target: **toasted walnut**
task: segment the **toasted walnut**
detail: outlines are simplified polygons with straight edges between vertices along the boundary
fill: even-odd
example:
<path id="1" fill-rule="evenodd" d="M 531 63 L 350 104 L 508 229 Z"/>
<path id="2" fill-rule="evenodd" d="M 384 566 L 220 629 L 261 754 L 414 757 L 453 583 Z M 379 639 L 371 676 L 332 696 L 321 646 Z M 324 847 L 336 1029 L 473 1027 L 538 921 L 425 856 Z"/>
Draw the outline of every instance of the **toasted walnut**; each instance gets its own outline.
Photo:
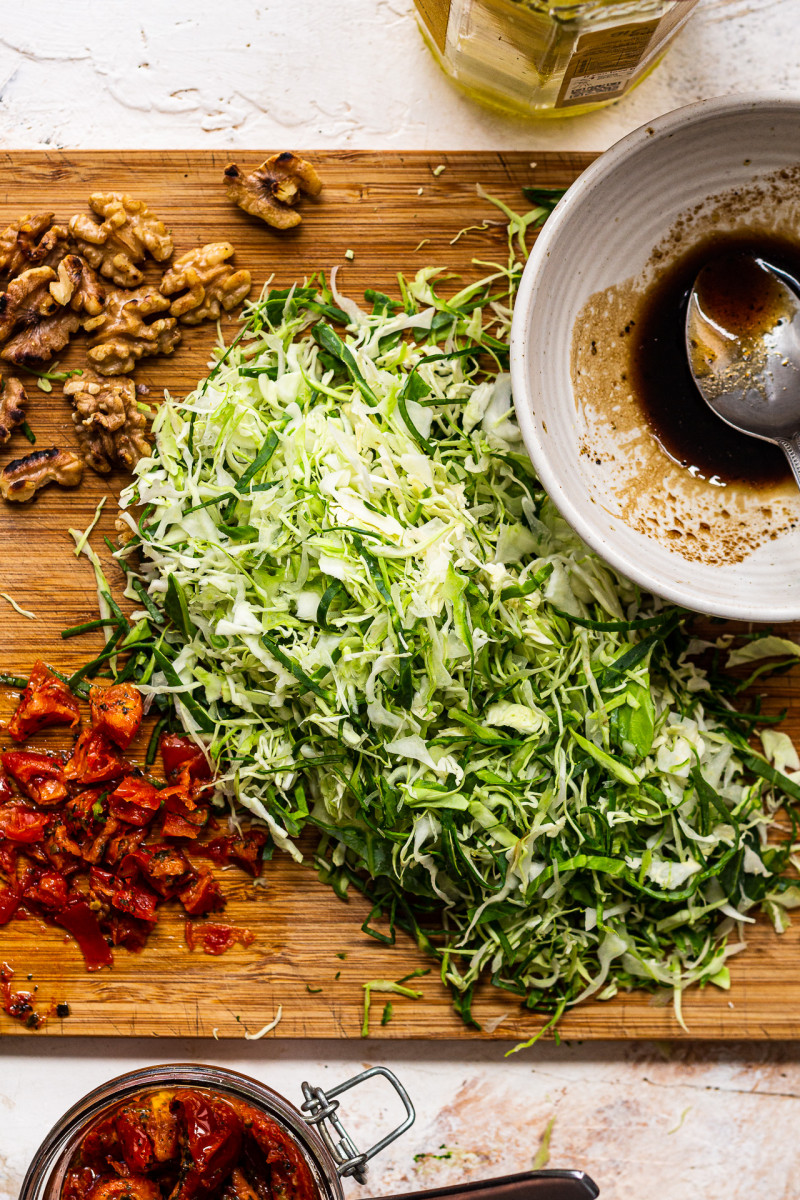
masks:
<path id="1" fill-rule="evenodd" d="M 25 419 L 25 407 L 27 403 L 27 396 L 24 388 L 19 379 L 14 376 L 10 376 L 5 379 L 0 375 L 0 445 L 8 442 L 14 429 L 20 425 Z"/>
<path id="2" fill-rule="evenodd" d="M 80 327 L 81 320 L 78 315 L 70 310 L 59 310 L 55 315 L 44 318 L 37 324 L 21 331 L 9 340 L 0 352 L 0 358 L 16 366 L 36 370 L 45 365 L 66 346 L 70 338 Z"/>
<path id="3" fill-rule="evenodd" d="M 259 217 L 275 228 L 288 229 L 298 225 L 302 218 L 293 207 L 301 195 L 317 196 L 322 188 L 322 183 L 313 165 L 288 151 L 270 157 L 248 176 L 243 176 L 236 164 L 231 164 L 224 170 L 224 181 L 229 198 L 251 215 Z"/>
<path id="4" fill-rule="evenodd" d="M 135 264 L 143 262 L 147 252 L 159 263 L 169 258 L 173 251 L 172 239 L 163 222 L 150 211 L 145 203 L 126 195 L 114 193 L 95 193 L 89 197 L 89 204 L 95 214 L 103 219 L 100 224 L 87 215 L 79 214 L 70 219 L 69 228 L 80 252 L 95 269 L 118 286 L 132 288 L 143 284 L 144 276 Z"/>
<path id="5" fill-rule="evenodd" d="M 57 279 L 49 285 L 49 292 L 61 306 L 68 306 L 75 311 L 95 316 L 101 312 L 105 301 L 106 291 L 92 267 L 79 255 L 69 254 L 58 264 Z"/>
<path id="6" fill-rule="evenodd" d="M 36 215 L 28 215 L 13 223 L 0 232 L 0 276 L 7 280 L 12 278 L 31 267 L 45 264 L 53 267 L 66 252 L 68 232 L 65 227 L 53 224 L 53 213 L 43 213 Z"/>
<path id="7" fill-rule="evenodd" d="M 158 354 L 171 354 L 182 338 L 175 317 L 168 316 L 145 320 L 169 309 L 169 300 L 149 285 L 131 291 L 113 289 L 107 296 L 105 308 L 101 314 L 84 322 L 84 327 L 92 336 L 88 357 L 94 368 L 103 376 L 131 373 L 140 358 Z"/>
<path id="8" fill-rule="evenodd" d="M 130 470 L 144 457 L 150 455 L 151 447 L 147 437 L 147 419 L 137 406 L 137 391 L 132 379 L 112 380 L 102 378 L 86 370 L 81 377 L 71 380 L 64 385 L 64 392 L 74 407 L 73 419 L 81 450 L 88 465 L 98 473 L 107 474 L 116 463 Z"/>
<path id="9" fill-rule="evenodd" d="M 206 319 L 218 319 L 222 309 L 229 311 L 241 303 L 249 293 L 252 283 L 251 274 L 245 269 L 235 271 L 227 261 L 234 253 L 234 247 L 229 242 L 217 242 L 196 248 L 177 259 L 163 277 L 159 290 L 166 296 L 173 296 L 177 293 L 183 293 L 171 301 L 170 313 L 187 324 L 197 324 Z"/>
<path id="10" fill-rule="evenodd" d="M 0 473 L 0 494 L 8 501 L 26 501 L 32 498 L 36 492 L 51 482 L 67 487 L 73 487 L 81 483 L 84 467 L 83 460 L 73 452 L 54 447 L 48 450 L 37 451 L 7 464 Z"/>
<path id="11" fill-rule="evenodd" d="M 5 291 L 0 292 L 0 341 L 5 341 L 15 329 L 36 324 L 42 317 L 50 315 L 58 309 L 58 303 L 49 291 L 49 284 L 56 279 L 56 273 L 49 267 L 43 266 L 29 269 L 10 281 Z"/>
<path id="12" fill-rule="evenodd" d="M 16 365 L 34 369 L 48 361 L 67 344 L 70 337 L 80 327 L 80 317 L 70 310 L 61 308 L 49 289 L 51 283 L 58 277 L 50 267 L 42 266 L 29 269 L 10 281 L 5 291 L 0 293 L 0 343 L 5 342 L 0 358 Z"/>

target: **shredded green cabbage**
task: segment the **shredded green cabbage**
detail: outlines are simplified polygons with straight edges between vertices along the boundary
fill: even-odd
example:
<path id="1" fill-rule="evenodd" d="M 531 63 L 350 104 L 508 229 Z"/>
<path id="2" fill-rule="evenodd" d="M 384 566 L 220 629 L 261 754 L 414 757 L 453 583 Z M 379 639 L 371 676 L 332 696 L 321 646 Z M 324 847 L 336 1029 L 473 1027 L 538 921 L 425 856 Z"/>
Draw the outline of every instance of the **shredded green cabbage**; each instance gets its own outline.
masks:
<path id="1" fill-rule="evenodd" d="M 156 446 L 122 499 L 141 559 L 133 600 L 146 588 L 151 638 L 142 637 L 126 670 L 161 710 L 172 708 L 219 765 L 221 795 L 267 823 L 275 844 L 300 859 L 297 838 L 307 826 L 319 830 L 316 868 L 341 896 L 355 885 L 374 903 L 364 931 L 386 943 L 402 928 L 438 960 L 459 1012 L 469 1022 L 474 987 L 484 977 L 554 1018 L 589 996 L 607 1000 L 621 988 L 671 989 L 676 997 L 693 981 L 728 986 L 727 959 L 741 949 L 753 906 L 763 901 L 779 930 L 800 894 L 783 875 L 791 845 L 767 846 L 781 790 L 799 799 L 800 788 L 747 745 L 756 717 L 738 717 L 689 654 L 681 614 L 616 574 L 577 538 L 542 491 L 520 439 L 506 366 L 512 298 L 521 266 L 512 252 L 507 265 L 486 264 L 488 276 L 443 300 L 432 268 L 400 281 L 401 303 L 371 291 L 364 311 L 319 277 L 287 291 L 272 289 L 249 308 L 243 330 L 186 400 L 167 397 L 154 420 Z M 530 220 L 512 222 L 510 238 L 521 240 Z M 159 627 L 152 623 L 153 605 L 170 619 Z"/>

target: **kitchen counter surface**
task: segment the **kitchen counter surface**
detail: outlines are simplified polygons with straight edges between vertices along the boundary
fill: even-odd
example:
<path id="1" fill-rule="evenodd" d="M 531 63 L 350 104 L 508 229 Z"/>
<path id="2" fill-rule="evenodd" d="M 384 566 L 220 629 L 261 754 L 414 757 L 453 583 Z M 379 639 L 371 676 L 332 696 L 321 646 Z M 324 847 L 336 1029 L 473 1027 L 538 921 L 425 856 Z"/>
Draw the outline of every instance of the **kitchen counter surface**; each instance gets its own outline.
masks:
<path id="1" fill-rule="evenodd" d="M 792 47 L 800 20 L 800 0 L 705 0 L 663 64 L 626 102 L 589 117 L 529 123 L 502 116 L 469 102 L 444 78 L 419 38 L 409 0 L 264 0 L 260 3 L 197 0 L 190 6 L 143 0 L 135 6 L 84 0 L 32 0 L 24 6 L 6 6 L 0 38 L 0 146 L 292 148 L 492 148 L 598 150 L 660 113 L 700 98 L 737 91 L 800 93 L 800 66 Z M 487 1042 L 191 1042 L 48 1039 L 0 1040 L 0 1200 L 16 1200 L 25 1168 L 46 1131 L 62 1112 L 90 1088 L 118 1073 L 157 1061 L 198 1060 L 223 1063 L 260 1077 L 293 1100 L 299 1098 L 301 1081 L 339 1081 L 370 1063 L 385 1062 L 400 1074 L 419 1109 L 415 1129 L 375 1163 L 367 1194 L 385 1194 L 530 1168 L 533 1162 L 585 1168 L 600 1184 L 602 1200 L 711 1198 L 792 1200 L 800 1194 L 800 1148 L 792 1132 L 800 1090 L 800 1049 L 794 1045 L 544 1045 L 506 1060 L 506 1045 Z M 392 1120 L 382 1093 L 374 1092 L 348 1103 L 348 1122 L 357 1141 L 366 1144 L 375 1122 Z"/>
<path id="2" fill-rule="evenodd" d="M 800 1097 L 800 1048 L 796 1045 L 545 1045 L 506 1059 L 507 1043 L 423 1043 L 234 1041 L 21 1040 L 16 1038 L 0 1045 L 0 1200 L 15 1200 L 27 1164 L 44 1134 L 68 1106 L 98 1084 L 125 1071 L 167 1060 L 218 1063 L 257 1077 L 298 1104 L 303 1080 L 326 1087 L 381 1062 L 401 1077 L 418 1111 L 412 1130 L 373 1163 L 366 1189 L 348 1185 L 348 1197 L 392 1194 L 529 1169 L 534 1165 L 583 1168 L 601 1185 L 601 1200 L 767 1200 L 797 1200 L 800 1158 L 795 1130 Z M 386 1086 L 343 1097 L 342 1115 L 358 1146 L 366 1147 L 379 1126 L 385 1133 L 401 1116 Z"/>
<path id="3" fill-rule="evenodd" d="M 462 95 L 441 72 L 417 32 L 412 0 L 231 0 L 196 0 L 190 5 L 141 0 L 135 6 L 84 0 L 29 0 L 17 17 L 7 4 L 0 39 L 0 142 L 7 146 L 158 146 L 440 149 L 488 148 L 602 150 L 629 131 L 662 112 L 699 99 L 739 91 L 797 92 L 800 87 L 798 56 L 791 49 L 800 21 L 799 0 L 703 0 L 659 68 L 621 104 L 584 117 L 528 122 L 482 108 Z"/>

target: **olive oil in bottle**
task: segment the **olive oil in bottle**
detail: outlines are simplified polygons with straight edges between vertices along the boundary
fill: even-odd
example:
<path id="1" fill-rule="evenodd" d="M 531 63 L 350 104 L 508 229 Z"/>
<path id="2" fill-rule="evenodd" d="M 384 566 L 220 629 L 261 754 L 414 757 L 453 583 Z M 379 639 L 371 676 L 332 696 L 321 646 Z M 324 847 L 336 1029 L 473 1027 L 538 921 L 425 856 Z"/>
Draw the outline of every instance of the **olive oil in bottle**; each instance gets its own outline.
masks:
<path id="1" fill-rule="evenodd" d="M 422 32 L 443 69 L 469 93 L 489 104 L 534 116 L 566 116 L 588 112 L 616 101 L 644 78 L 659 61 L 699 0 L 548 0 L 415 0 Z"/>

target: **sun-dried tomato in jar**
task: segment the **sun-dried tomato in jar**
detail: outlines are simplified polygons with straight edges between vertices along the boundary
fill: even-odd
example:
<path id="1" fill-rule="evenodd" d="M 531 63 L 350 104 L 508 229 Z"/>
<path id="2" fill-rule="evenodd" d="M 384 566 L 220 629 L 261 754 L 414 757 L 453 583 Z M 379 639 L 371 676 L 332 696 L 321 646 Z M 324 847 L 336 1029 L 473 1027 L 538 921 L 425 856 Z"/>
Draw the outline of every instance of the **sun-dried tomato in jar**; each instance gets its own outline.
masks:
<path id="1" fill-rule="evenodd" d="M 301 1149 L 280 1125 L 256 1107 L 239 1098 L 202 1088 L 183 1087 L 137 1093 L 107 1112 L 82 1138 L 65 1174 L 60 1200 L 229 1200 L 319 1200 L 318 1187 Z"/>

